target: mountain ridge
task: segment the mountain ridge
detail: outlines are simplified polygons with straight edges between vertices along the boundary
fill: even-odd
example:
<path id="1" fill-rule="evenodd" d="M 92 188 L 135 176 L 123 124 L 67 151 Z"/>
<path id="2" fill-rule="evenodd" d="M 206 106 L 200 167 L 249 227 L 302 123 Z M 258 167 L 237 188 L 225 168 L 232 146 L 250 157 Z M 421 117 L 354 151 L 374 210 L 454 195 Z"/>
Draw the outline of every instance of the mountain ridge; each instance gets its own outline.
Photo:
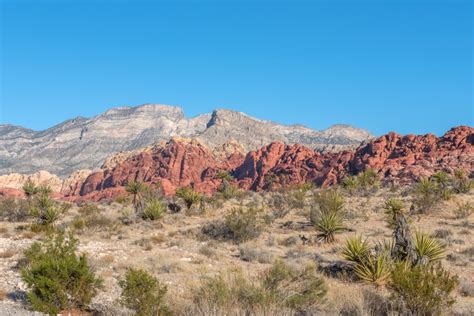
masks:
<path id="1" fill-rule="evenodd" d="M 180 107 L 158 104 L 146 104 L 137 106 L 124 106 L 113 108 L 90 118 L 78 117 L 64 121 L 44 130 L 37 131 L 9 124 L 0 125 L 0 174 L 17 173 L 32 173 L 44 170 L 64 177 L 76 170 L 98 168 L 108 156 L 117 152 L 134 150 L 176 137 L 196 138 L 213 149 L 232 140 L 240 142 L 246 151 L 254 150 L 273 141 L 281 141 L 285 143 L 299 143 L 314 149 L 324 151 L 334 151 L 355 147 L 363 141 L 373 138 L 369 131 L 349 126 L 336 125 L 320 131 L 301 126 L 289 126 L 255 118 L 244 113 L 225 109 L 217 109 L 210 113 L 205 113 L 188 119 Z"/>

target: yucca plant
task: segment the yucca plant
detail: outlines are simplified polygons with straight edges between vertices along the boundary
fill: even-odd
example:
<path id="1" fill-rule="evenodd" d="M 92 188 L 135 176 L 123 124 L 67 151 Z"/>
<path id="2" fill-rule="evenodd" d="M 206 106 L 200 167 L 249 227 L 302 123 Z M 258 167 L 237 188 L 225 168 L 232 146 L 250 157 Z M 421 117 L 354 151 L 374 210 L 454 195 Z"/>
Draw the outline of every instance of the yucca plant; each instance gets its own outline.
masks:
<path id="1" fill-rule="evenodd" d="M 402 214 L 405 212 L 405 206 L 402 200 L 395 198 L 389 198 L 384 204 L 383 208 L 385 212 L 386 216 L 386 220 L 390 228 L 395 228 L 397 217 Z"/>
<path id="2" fill-rule="evenodd" d="M 188 209 L 189 209 L 195 204 L 202 201 L 202 195 L 197 192 L 196 192 L 190 187 L 181 187 L 183 188 L 178 188 L 175 193 L 177 197 L 179 197 L 183 199 Z"/>
<path id="3" fill-rule="evenodd" d="M 138 211 L 138 207 L 141 199 L 142 198 L 144 193 L 148 190 L 148 188 L 146 184 L 140 181 L 128 181 L 125 188 L 128 193 L 132 195 L 133 199 L 132 202 L 136 210 L 137 211 Z"/>
<path id="4" fill-rule="evenodd" d="M 450 180 L 450 176 L 447 173 L 443 171 L 440 171 L 434 174 L 433 174 L 431 178 L 439 185 L 442 187 L 446 187 L 449 183 L 451 179 Z"/>
<path id="5" fill-rule="evenodd" d="M 434 238 L 431 237 L 426 233 L 419 231 L 415 232 L 414 244 L 416 253 L 418 257 L 418 263 L 430 263 L 438 261 L 444 258 L 445 254 L 445 246 L 440 242 Z"/>
<path id="6" fill-rule="evenodd" d="M 38 188 L 35 184 L 35 183 L 29 180 L 23 184 L 22 188 L 25 194 L 29 201 L 33 197 L 38 193 Z"/>
<path id="7" fill-rule="evenodd" d="M 146 200 L 145 203 L 142 216 L 143 219 L 148 219 L 154 221 L 160 219 L 162 216 L 166 211 L 166 207 L 160 199 L 155 197 Z"/>
<path id="8" fill-rule="evenodd" d="M 372 187 L 377 187 L 379 184 L 379 180 L 377 174 L 377 172 L 373 169 L 370 168 L 362 172 L 357 175 L 357 179 L 360 186 L 365 188 Z"/>
<path id="9" fill-rule="evenodd" d="M 318 240 L 324 242 L 329 243 L 335 241 L 335 234 L 345 229 L 345 226 L 343 225 L 344 217 L 341 212 L 333 211 L 325 211 L 320 213 L 314 225 L 316 229 L 319 233 L 318 234 Z"/>
<path id="10" fill-rule="evenodd" d="M 354 270 L 357 276 L 364 282 L 374 284 L 378 286 L 385 284 L 388 279 L 389 279 L 391 271 L 390 256 L 386 252 L 382 252 L 377 254 L 371 254 L 370 252 L 364 261 L 356 264 Z"/>
<path id="11" fill-rule="evenodd" d="M 362 239 L 362 236 L 358 236 L 346 238 L 346 246 L 342 249 L 342 255 L 345 260 L 356 263 L 359 263 L 365 260 L 370 250 L 370 246 L 367 239 Z"/>
<path id="12" fill-rule="evenodd" d="M 349 175 L 342 180 L 343 187 L 351 193 L 352 193 L 356 190 L 359 185 L 358 178 L 354 176 L 350 175 Z"/>

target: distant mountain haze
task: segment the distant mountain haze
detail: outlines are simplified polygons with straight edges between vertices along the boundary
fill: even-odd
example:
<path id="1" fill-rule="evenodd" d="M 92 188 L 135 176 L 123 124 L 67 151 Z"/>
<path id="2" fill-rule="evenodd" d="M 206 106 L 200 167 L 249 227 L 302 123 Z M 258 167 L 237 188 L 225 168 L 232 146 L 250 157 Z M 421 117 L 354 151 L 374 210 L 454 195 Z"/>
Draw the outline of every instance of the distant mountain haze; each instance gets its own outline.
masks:
<path id="1" fill-rule="evenodd" d="M 34 131 L 26 128 L 10 125 L 0 125 L 0 174 L 16 173 L 31 173 L 45 170 L 63 177 L 67 176 L 76 170 L 97 168 L 101 166 L 106 157 L 117 152 L 134 150 L 176 137 L 195 138 L 212 149 L 231 141 L 240 143 L 245 151 L 255 150 L 273 141 L 281 141 L 288 144 L 299 143 L 320 151 L 335 151 L 356 147 L 362 142 L 372 138 L 372 134 L 366 130 L 346 125 L 335 125 L 325 130 L 319 131 L 299 125 L 288 126 L 258 119 L 239 112 L 220 109 L 191 118 L 186 118 L 181 108 L 167 105 L 147 104 L 141 106 L 113 108 L 100 115 L 90 118 L 77 117 L 42 131 Z"/>

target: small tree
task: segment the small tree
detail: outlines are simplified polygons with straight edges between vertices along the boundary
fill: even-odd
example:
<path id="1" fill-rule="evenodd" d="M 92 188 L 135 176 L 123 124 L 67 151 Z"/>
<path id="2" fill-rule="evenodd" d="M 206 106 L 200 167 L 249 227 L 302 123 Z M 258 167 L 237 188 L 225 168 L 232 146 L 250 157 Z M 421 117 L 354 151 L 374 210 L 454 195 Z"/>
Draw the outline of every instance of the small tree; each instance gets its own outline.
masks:
<path id="1" fill-rule="evenodd" d="M 58 233 L 49 237 L 45 242 L 41 243 L 36 242 L 24 253 L 26 258 L 26 266 L 22 269 L 21 274 L 24 281 L 30 289 L 28 293 L 28 299 L 32 305 L 33 309 L 42 312 L 52 314 L 56 314 L 62 310 L 73 308 L 85 309 L 91 301 L 101 284 L 101 280 L 95 277 L 89 266 L 85 255 L 76 255 L 78 241 L 71 234 L 67 237 L 62 233 Z"/>
<path id="2" fill-rule="evenodd" d="M 153 276 L 143 270 L 135 269 L 130 269 L 125 273 L 125 278 L 119 281 L 119 284 L 122 289 L 121 300 L 121 304 L 136 312 L 136 315 L 142 316 L 155 315 L 159 316 L 171 314 L 167 306 L 164 302 L 164 297 L 167 291 L 167 287 L 163 285 Z"/>

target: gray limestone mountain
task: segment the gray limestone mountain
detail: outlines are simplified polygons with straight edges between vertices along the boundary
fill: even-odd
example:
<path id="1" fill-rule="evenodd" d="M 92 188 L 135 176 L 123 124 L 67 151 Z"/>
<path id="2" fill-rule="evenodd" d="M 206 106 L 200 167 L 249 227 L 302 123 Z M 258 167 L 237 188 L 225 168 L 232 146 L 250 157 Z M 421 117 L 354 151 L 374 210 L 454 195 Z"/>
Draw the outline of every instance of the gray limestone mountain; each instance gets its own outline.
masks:
<path id="1" fill-rule="evenodd" d="M 288 143 L 299 143 L 318 150 L 337 150 L 355 147 L 364 141 L 373 137 L 368 131 L 345 125 L 335 125 L 323 131 L 318 131 L 299 125 L 287 126 L 254 118 L 240 112 L 225 110 L 218 110 L 192 118 L 186 118 L 181 108 L 163 105 L 146 104 L 140 106 L 114 108 L 92 118 L 77 118 L 69 120 L 43 131 L 37 131 L 10 125 L 0 125 L 0 174 L 16 173 L 30 173 L 45 170 L 63 177 L 67 176 L 76 170 L 99 168 L 107 157 L 117 152 L 134 150 L 175 137 L 196 138 L 213 149 L 230 141 L 236 141 L 242 145 L 245 150 L 254 150 L 273 141 L 279 140 Z"/>

